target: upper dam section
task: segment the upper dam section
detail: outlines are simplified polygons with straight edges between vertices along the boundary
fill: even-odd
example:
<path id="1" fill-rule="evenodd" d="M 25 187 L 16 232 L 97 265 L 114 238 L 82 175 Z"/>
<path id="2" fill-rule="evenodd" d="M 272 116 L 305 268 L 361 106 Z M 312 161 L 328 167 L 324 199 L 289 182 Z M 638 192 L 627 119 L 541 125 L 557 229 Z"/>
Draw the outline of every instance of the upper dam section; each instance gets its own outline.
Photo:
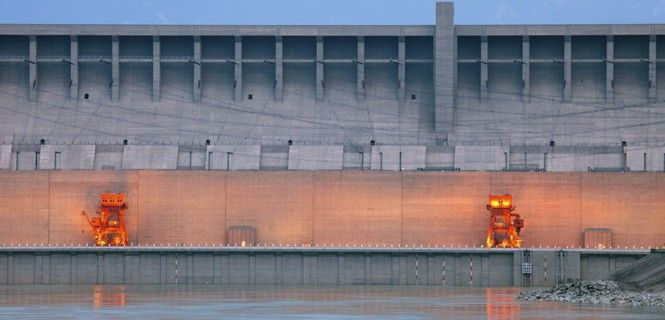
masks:
<path id="1" fill-rule="evenodd" d="M 54 167 L 58 152 L 62 169 L 139 168 L 121 163 L 116 153 L 108 163 L 87 165 L 91 147 L 94 159 L 101 159 L 123 145 L 166 145 L 177 149 L 166 152 L 178 164 L 163 165 L 163 159 L 145 160 L 140 169 L 169 169 L 177 167 L 249 169 L 272 168 L 331 169 L 325 165 L 304 166 L 285 163 L 283 150 L 287 145 L 330 148 L 334 151 L 314 151 L 313 162 L 336 161 L 332 169 L 382 167 L 380 157 L 403 169 L 522 170 L 579 171 L 594 168 L 602 170 L 662 171 L 665 160 L 663 100 L 665 92 L 665 25 L 454 25 L 453 3 L 439 2 L 436 7 L 436 24 L 415 26 L 217 26 L 89 25 L 0 25 L 0 167 L 7 169 L 34 169 L 42 156 L 41 168 Z M 226 165 L 227 152 L 254 158 L 251 168 Z M 280 160 L 253 166 L 272 153 Z M 211 166 L 206 157 L 219 157 Z M 40 141 L 52 146 L 41 150 Z M 219 146 L 217 151 L 205 150 L 210 146 Z M 400 161 L 418 163 L 401 166 Z"/>

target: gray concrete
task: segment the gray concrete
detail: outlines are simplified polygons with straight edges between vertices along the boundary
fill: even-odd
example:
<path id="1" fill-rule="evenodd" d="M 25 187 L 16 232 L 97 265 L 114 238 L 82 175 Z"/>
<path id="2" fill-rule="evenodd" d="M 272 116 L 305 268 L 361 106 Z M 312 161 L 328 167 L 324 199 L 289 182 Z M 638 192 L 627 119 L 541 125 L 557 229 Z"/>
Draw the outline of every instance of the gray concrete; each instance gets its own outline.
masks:
<path id="1" fill-rule="evenodd" d="M 122 169 L 176 169 L 177 165 L 178 147 L 170 145 L 125 145 L 122 158 Z"/>
<path id="2" fill-rule="evenodd" d="M 109 151 L 126 139 L 137 145 L 189 146 L 197 150 L 208 148 L 204 141 L 259 151 L 259 170 L 333 168 L 327 163 L 291 166 L 288 149 L 274 152 L 273 146 L 285 146 L 290 139 L 300 146 L 313 147 L 308 159 L 329 159 L 325 150 L 362 150 L 335 156 L 335 169 L 381 169 L 380 152 L 369 152 L 370 140 L 386 149 L 387 170 L 413 170 L 420 169 L 585 171 L 629 168 L 633 171 L 661 171 L 665 162 L 665 117 L 660 111 L 665 105 L 659 97 L 665 96 L 665 73 L 659 71 L 665 62 L 665 25 L 454 25 L 453 3 L 436 3 L 436 24 L 423 26 L 212 26 L 0 25 L 0 145 L 12 145 L 9 158 L 4 150 L 0 169 L 38 170 L 40 162 L 52 161 L 36 147 L 42 138 L 51 146 L 95 145 L 94 169 L 127 168 L 117 151 Z M 143 163 L 135 168 L 203 169 L 208 156 L 200 153 L 187 151 L 170 152 L 169 163 Z M 420 151 L 402 151 L 408 165 L 400 167 L 390 146 Z M 90 163 L 83 162 L 66 169 L 87 169 Z M 551 141 L 568 151 L 546 149 Z M 237 169 L 258 168 L 254 163 Z M 534 152 L 516 151 L 536 147 Z M 616 150 L 626 141 L 626 150 Z"/>
<path id="3" fill-rule="evenodd" d="M 42 145 L 40 151 L 40 157 L 39 159 L 40 165 L 39 169 L 56 170 L 87 169 L 94 169 L 95 149 L 95 145 Z"/>
<path id="4" fill-rule="evenodd" d="M 292 146 L 289 148 L 288 161 L 288 170 L 341 170 L 343 166 L 343 146 Z"/>
<path id="5" fill-rule="evenodd" d="M 260 162 L 261 150 L 260 146 L 234 145 L 212 145 L 207 147 L 206 168 L 213 170 L 256 170 L 260 169 Z"/>
<path id="6" fill-rule="evenodd" d="M 343 285 L 356 284 L 393 285 L 475 286 L 480 287 L 503 286 L 546 286 L 580 280 L 605 279 L 617 268 L 631 263 L 648 254 L 646 250 L 624 251 L 606 251 L 555 249 L 511 249 L 377 248 L 354 248 L 220 247 L 212 246 L 178 247 L 145 246 L 113 248 L 81 247 L 5 247 L 0 252 L 0 284 L 250 284 Z M 522 263 L 531 263 L 531 274 L 522 274 Z"/>

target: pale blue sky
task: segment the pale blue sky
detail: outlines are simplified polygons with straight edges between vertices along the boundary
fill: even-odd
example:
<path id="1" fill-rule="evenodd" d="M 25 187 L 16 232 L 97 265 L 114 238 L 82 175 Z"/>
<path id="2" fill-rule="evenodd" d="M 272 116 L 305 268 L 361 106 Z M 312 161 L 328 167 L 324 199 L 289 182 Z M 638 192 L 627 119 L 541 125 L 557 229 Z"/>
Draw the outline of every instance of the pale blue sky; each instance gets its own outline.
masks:
<path id="1" fill-rule="evenodd" d="M 433 24 L 435 0 L 186 0 L 0 0 L 0 23 L 16 23 L 153 24 Z M 456 0 L 455 24 L 569 24 L 586 23 L 590 24 L 607 23 L 665 23 L 665 0 Z"/>

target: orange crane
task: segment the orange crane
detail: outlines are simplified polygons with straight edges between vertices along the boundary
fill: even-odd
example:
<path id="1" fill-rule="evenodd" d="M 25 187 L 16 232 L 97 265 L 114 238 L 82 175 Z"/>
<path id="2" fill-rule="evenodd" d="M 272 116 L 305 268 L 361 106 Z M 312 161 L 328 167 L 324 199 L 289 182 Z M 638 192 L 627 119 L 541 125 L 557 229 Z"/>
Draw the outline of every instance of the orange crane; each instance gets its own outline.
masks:
<path id="1" fill-rule="evenodd" d="M 521 241 L 519 234 L 524 225 L 524 221 L 518 214 L 513 212 L 516 208 L 513 204 L 512 195 L 508 194 L 502 195 L 490 195 L 488 201 L 487 208 L 490 213 L 490 221 L 488 229 L 486 243 L 488 248 L 497 247 L 505 247 L 517 248 L 521 247 Z"/>
<path id="2" fill-rule="evenodd" d="M 100 198 L 100 204 L 96 212 L 98 217 L 89 218 L 85 211 L 81 212 L 91 226 L 96 246 L 123 246 L 128 244 L 125 223 L 125 212 L 129 206 L 125 201 L 125 193 L 101 193 Z"/>

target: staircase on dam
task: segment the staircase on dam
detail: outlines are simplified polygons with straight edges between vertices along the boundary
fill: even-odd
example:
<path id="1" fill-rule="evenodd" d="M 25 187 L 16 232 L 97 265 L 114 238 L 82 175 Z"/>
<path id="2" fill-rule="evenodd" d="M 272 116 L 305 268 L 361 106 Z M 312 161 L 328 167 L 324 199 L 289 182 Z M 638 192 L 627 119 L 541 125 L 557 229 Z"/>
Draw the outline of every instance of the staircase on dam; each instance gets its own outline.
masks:
<path id="1" fill-rule="evenodd" d="M 656 292 L 665 292 L 665 250 L 653 250 L 652 253 L 640 259 L 631 265 L 611 275 L 611 279 L 619 283 L 629 289 Z"/>

